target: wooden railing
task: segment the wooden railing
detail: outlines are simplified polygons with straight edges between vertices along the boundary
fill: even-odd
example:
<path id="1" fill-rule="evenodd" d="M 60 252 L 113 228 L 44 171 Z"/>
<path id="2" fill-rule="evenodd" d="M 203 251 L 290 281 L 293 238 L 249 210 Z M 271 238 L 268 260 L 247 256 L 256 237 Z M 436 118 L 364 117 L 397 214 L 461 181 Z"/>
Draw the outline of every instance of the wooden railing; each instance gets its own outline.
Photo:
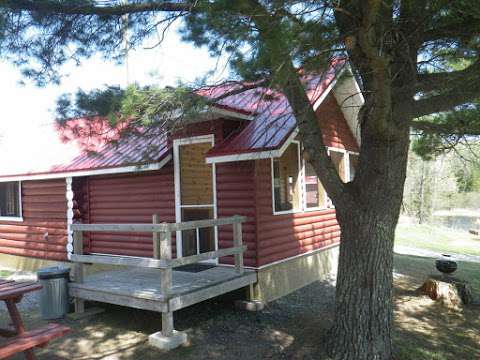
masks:
<path id="1" fill-rule="evenodd" d="M 162 295 L 168 295 L 172 287 L 172 270 L 177 267 L 222 257 L 234 255 L 235 261 L 235 268 L 238 274 L 244 274 L 243 254 L 247 248 L 242 242 L 242 223 L 246 221 L 246 217 L 238 216 L 217 219 L 193 221 L 178 223 L 158 223 L 158 217 L 154 215 L 152 224 L 72 224 L 74 252 L 71 256 L 71 260 L 76 263 L 75 268 L 75 281 L 81 283 L 84 279 L 84 264 L 102 264 L 139 267 L 158 268 L 160 272 L 160 286 Z M 83 232 L 145 232 L 153 234 L 153 258 L 83 254 Z M 172 232 L 219 226 L 233 225 L 233 247 L 203 253 L 186 257 L 172 259 Z"/>

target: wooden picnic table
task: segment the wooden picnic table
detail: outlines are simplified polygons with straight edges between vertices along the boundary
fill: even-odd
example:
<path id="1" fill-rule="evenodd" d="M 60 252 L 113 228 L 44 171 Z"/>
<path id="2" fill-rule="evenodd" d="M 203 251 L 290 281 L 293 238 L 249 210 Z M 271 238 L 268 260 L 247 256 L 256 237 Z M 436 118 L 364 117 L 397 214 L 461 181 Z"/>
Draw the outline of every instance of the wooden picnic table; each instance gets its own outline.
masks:
<path id="1" fill-rule="evenodd" d="M 7 308 L 13 325 L 13 329 L 0 328 L 0 336 L 10 338 L 5 341 L 0 343 L 0 359 L 4 359 L 17 353 L 24 352 L 25 358 L 29 360 L 35 359 L 33 352 L 33 348 L 39 346 L 45 346 L 48 342 L 54 338 L 62 336 L 70 330 L 68 327 L 57 324 L 49 324 L 41 328 L 31 331 L 26 331 L 22 318 L 18 310 L 17 305 L 26 293 L 40 290 L 42 287 L 40 284 L 32 282 L 21 282 L 5 280 L 0 280 L 0 300 L 5 302 Z"/>

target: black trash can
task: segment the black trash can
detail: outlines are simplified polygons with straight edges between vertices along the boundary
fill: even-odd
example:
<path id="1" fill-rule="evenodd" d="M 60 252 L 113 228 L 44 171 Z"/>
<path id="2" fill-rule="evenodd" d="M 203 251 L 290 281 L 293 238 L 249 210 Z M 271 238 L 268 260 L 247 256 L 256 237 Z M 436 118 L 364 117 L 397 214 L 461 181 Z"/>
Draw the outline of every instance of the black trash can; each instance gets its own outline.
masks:
<path id="1" fill-rule="evenodd" d="M 40 297 L 40 303 L 41 317 L 46 320 L 62 318 L 68 313 L 69 307 L 68 285 L 70 269 L 63 267 L 49 267 L 37 271 L 37 277 L 42 286 Z"/>

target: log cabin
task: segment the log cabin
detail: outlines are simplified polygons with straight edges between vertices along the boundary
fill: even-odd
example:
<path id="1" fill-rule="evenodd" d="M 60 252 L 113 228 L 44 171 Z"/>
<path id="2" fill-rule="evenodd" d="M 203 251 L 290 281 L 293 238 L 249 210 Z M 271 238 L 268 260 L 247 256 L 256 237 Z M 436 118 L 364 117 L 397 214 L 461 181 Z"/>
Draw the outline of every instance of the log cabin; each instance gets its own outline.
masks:
<path id="1" fill-rule="evenodd" d="M 265 302 L 272 301 L 312 282 L 334 276 L 337 264 L 340 229 L 335 217 L 335 210 L 317 175 L 306 159 L 293 115 L 286 99 L 281 95 L 271 96 L 268 100 L 259 97 L 258 91 L 250 90 L 223 99 L 211 109 L 208 116 L 180 131 L 144 139 L 140 137 L 119 140 L 115 145 L 108 142 L 93 142 L 94 151 L 87 151 L 83 145 L 68 160 L 53 157 L 50 162 L 40 161 L 44 148 L 32 153 L 32 162 L 17 165 L 15 170 L 0 167 L 0 263 L 22 268 L 33 269 L 53 263 L 72 263 L 84 256 L 91 256 L 89 264 L 101 258 L 118 259 L 130 263 L 135 259 L 158 258 L 151 232 L 118 232 L 97 226 L 101 231 L 84 231 L 80 251 L 75 257 L 74 230 L 80 228 L 77 224 L 149 224 L 156 223 L 179 224 L 211 219 L 216 220 L 238 216 L 243 217 L 240 238 L 246 250 L 242 252 L 242 266 L 255 275 L 246 283 L 250 299 Z M 353 179 L 358 159 L 360 140 L 357 120 L 359 108 L 363 101 L 358 85 L 347 64 L 337 61 L 323 74 L 306 77 L 306 86 L 323 133 L 323 141 L 342 179 L 347 182 Z M 234 224 L 173 231 L 169 246 L 174 258 L 196 257 L 235 246 Z M 232 255 L 207 259 L 215 268 L 233 268 L 238 252 Z M 226 90 L 222 86 L 203 90 L 201 96 L 213 97 Z M 90 123 L 103 127 L 102 118 Z"/>

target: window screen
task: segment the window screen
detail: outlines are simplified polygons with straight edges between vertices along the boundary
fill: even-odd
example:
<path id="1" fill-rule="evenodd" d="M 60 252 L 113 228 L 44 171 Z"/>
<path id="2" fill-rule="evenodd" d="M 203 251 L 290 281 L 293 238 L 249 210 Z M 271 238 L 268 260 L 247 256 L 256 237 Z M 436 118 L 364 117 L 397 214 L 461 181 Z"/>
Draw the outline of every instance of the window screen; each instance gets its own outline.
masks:
<path id="1" fill-rule="evenodd" d="M 313 167 L 309 162 L 305 161 L 305 172 L 306 208 L 321 208 L 325 207 L 326 203 L 326 194 L 324 189 Z"/>
<path id="2" fill-rule="evenodd" d="M 275 211 L 283 211 L 296 210 L 301 208 L 301 196 L 299 156 L 299 149 L 297 143 L 292 143 L 285 151 L 281 157 L 273 160 L 273 181 L 274 195 Z"/>
<path id="3" fill-rule="evenodd" d="M 20 197 L 19 190 L 20 182 L 4 182 L 0 184 L 0 217 L 21 217 Z"/>

